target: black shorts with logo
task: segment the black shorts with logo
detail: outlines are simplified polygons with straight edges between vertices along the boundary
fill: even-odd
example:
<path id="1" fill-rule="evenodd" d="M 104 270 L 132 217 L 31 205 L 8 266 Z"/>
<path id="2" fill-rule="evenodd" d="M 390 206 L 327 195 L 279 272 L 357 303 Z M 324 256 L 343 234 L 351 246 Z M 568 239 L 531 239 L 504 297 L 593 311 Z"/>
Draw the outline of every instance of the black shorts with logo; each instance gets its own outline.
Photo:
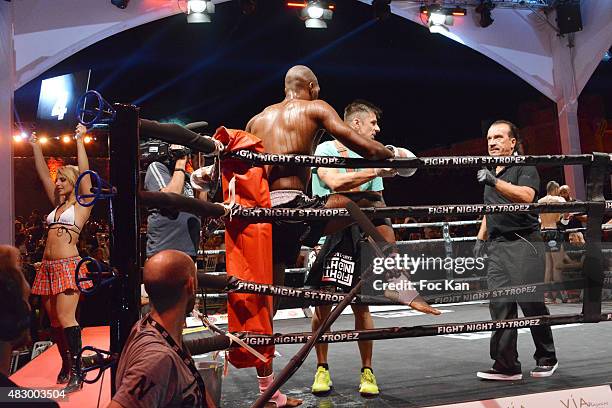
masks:
<path id="1" fill-rule="evenodd" d="M 564 234 L 556 229 L 542 229 L 541 234 L 542 238 L 545 244 L 545 252 L 560 252 L 562 244 L 564 240 Z"/>

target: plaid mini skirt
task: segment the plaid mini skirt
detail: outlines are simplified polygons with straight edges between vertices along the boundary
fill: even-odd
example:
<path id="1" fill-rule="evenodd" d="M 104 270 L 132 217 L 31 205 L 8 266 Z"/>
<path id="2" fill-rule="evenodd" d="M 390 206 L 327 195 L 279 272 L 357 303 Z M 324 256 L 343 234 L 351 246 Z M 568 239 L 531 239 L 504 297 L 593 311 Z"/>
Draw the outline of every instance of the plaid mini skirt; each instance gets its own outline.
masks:
<path id="1" fill-rule="evenodd" d="M 78 290 L 75 279 L 75 272 L 77 265 L 81 260 L 81 256 L 76 256 L 55 260 L 47 260 L 43 259 L 40 268 L 37 270 L 34 282 L 30 293 L 38 295 L 55 295 L 63 292 L 69 289 Z M 87 269 L 85 264 L 82 264 L 78 274 L 80 278 L 86 277 Z M 91 281 L 85 281 L 81 283 L 81 287 L 86 288 L 90 288 L 94 285 Z"/>

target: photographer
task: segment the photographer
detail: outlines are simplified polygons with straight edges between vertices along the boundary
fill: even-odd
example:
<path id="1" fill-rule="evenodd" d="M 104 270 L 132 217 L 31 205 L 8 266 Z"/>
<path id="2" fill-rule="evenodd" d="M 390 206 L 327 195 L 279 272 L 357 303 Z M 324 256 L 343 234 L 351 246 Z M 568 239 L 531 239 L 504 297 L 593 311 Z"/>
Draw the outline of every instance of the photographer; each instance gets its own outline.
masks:
<path id="1" fill-rule="evenodd" d="M 149 258 L 162 250 L 173 249 L 186 253 L 195 261 L 199 245 L 200 231 L 201 226 L 199 217 L 185 212 L 175 212 L 171 213 L 153 208 L 149 210 L 147 225 L 147 235 L 146 256 Z M 190 150 L 180 145 L 168 145 L 162 142 L 157 142 L 156 149 L 149 148 L 149 150 L 157 152 L 146 171 L 144 186 L 145 190 L 155 192 L 166 192 L 180 194 L 194 199 L 194 191 L 190 183 L 190 176 L 186 169 Z M 198 198 L 205 199 L 205 193 L 198 193 Z"/>

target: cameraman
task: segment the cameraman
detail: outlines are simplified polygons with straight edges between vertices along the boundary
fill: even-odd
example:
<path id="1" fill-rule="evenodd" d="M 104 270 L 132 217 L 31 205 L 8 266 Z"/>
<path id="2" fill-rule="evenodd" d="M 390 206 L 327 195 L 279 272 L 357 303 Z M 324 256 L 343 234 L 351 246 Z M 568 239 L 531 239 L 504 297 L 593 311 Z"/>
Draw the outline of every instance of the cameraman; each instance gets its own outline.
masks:
<path id="1" fill-rule="evenodd" d="M 200 218 L 192 214 L 184 212 L 174 212 L 170 213 L 152 208 L 149 212 L 147 223 L 147 235 L 146 256 L 149 258 L 162 250 L 173 249 L 186 253 L 195 261 L 199 246 L 200 230 Z M 145 190 L 155 192 L 166 192 L 180 194 L 194 199 L 194 191 L 190 183 L 190 177 L 186 170 L 186 166 L 190 150 L 180 145 L 170 145 L 167 150 L 167 154 L 161 153 L 165 149 L 160 149 L 160 154 L 147 168 L 144 185 Z M 199 192 L 197 198 L 206 200 L 206 193 Z"/>

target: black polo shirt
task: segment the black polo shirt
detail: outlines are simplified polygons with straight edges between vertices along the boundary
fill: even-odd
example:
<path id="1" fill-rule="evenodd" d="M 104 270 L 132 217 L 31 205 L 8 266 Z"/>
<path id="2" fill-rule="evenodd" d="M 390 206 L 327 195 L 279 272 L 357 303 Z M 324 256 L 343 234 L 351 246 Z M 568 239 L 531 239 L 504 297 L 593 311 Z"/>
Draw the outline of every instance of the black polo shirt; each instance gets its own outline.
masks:
<path id="1" fill-rule="evenodd" d="M 502 213 L 500 214 L 487 214 L 486 218 L 487 229 L 489 240 L 509 232 L 536 230 L 539 228 L 539 221 L 537 213 Z M 532 166 L 507 166 L 502 169 L 500 173 L 497 174 L 497 178 L 518 186 L 527 186 L 532 188 L 535 192 L 535 194 L 533 202 L 537 202 L 540 184 L 540 179 L 536 167 Z M 494 188 L 486 185 L 484 191 L 484 204 L 508 204 L 513 202 L 505 197 Z"/>

